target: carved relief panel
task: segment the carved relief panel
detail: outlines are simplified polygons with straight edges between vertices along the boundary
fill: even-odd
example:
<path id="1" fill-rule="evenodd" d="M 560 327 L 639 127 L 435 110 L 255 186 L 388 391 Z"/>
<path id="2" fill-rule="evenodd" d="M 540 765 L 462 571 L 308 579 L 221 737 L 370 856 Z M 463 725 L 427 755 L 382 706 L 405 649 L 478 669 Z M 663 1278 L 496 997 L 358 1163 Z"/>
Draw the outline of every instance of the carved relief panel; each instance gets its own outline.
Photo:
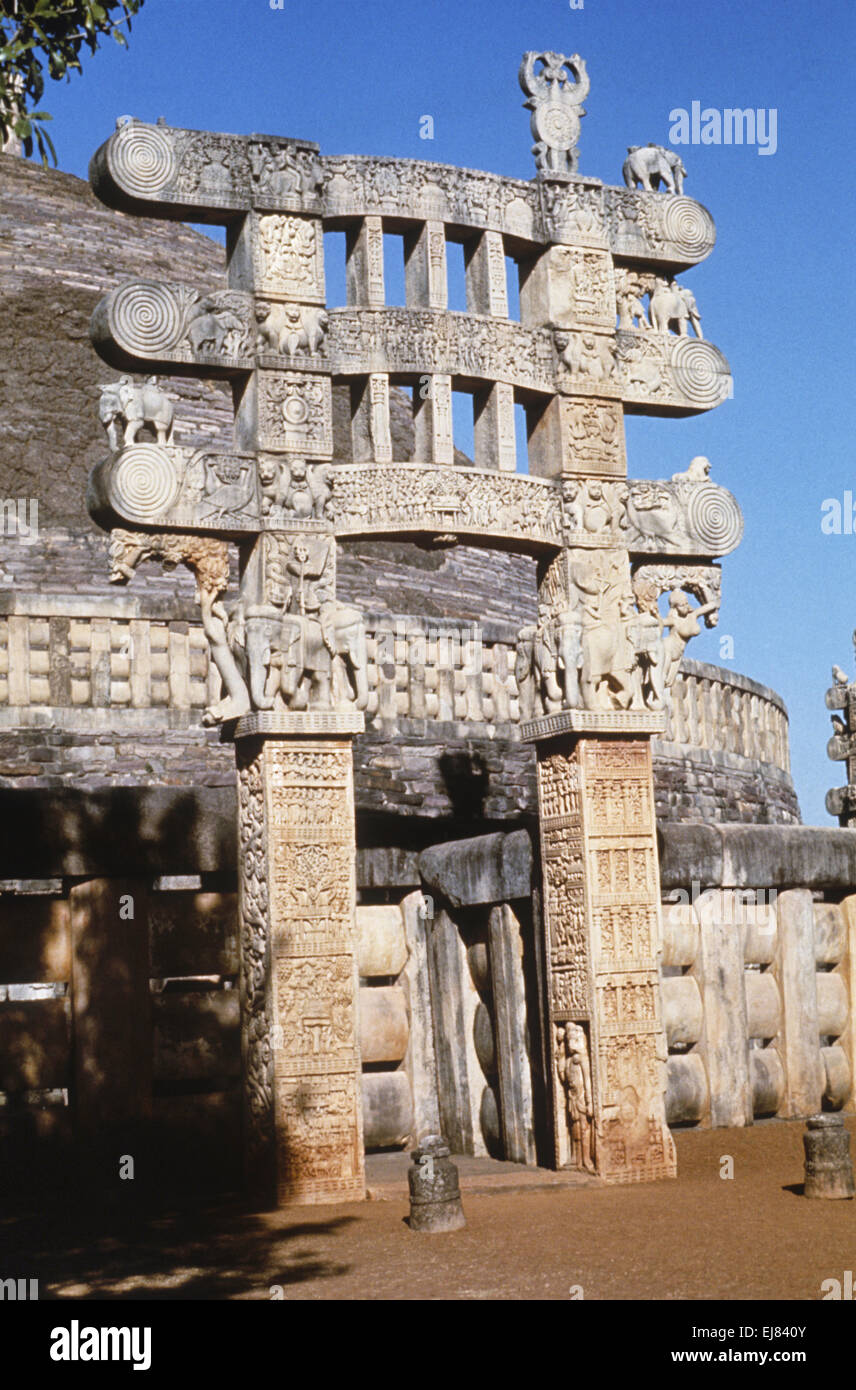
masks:
<path id="1" fill-rule="evenodd" d="M 355 865 L 352 757 L 349 742 L 333 740 L 268 741 L 265 745 L 268 886 L 270 911 L 271 997 L 278 1170 L 277 1181 L 279 1200 L 307 1202 L 363 1196 L 362 1127 L 355 1008 L 357 980 L 354 953 Z"/>
<path id="2" fill-rule="evenodd" d="M 674 1151 L 665 1120 L 664 1100 L 666 1048 L 659 1003 L 659 896 L 649 744 L 647 740 L 582 740 L 573 745 L 539 744 L 538 775 L 544 893 L 545 952 L 556 1163 L 589 1169 L 610 1181 L 648 1180 L 674 1174 Z"/>

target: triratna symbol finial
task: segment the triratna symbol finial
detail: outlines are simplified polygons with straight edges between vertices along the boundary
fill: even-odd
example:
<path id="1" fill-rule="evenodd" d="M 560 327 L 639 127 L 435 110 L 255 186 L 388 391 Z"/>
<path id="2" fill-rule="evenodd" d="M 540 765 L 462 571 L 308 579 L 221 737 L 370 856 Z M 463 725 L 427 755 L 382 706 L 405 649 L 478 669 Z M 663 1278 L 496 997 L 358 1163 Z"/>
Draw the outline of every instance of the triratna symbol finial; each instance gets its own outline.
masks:
<path id="1" fill-rule="evenodd" d="M 540 52 L 531 51 L 524 54 L 518 76 L 521 88 L 527 96 L 524 106 L 532 112 L 530 126 L 535 142 L 533 150 L 539 172 L 548 175 L 567 175 L 576 172 L 578 158 L 577 142 L 579 138 L 581 117 L 585 114 L 582 104 L 590 88 L 585 62 L 578 54 L 567 56 L 550 51 Z"/>

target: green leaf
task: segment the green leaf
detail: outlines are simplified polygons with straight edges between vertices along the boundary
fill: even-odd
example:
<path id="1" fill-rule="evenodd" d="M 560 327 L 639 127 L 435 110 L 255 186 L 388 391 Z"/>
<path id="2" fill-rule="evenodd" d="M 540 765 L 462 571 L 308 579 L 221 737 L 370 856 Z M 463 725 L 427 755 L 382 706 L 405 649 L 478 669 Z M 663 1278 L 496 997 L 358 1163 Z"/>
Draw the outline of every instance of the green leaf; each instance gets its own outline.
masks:
<path id="1" fill-rule="evenodd" d="M 43 166 L 47 168 L 48 162 L 48 153 L 52 159 L 55 166 L 58 162 L 55 148 L 47 132 L 43 132 L 38 127 L 36 130 L 36 138 Z"/>

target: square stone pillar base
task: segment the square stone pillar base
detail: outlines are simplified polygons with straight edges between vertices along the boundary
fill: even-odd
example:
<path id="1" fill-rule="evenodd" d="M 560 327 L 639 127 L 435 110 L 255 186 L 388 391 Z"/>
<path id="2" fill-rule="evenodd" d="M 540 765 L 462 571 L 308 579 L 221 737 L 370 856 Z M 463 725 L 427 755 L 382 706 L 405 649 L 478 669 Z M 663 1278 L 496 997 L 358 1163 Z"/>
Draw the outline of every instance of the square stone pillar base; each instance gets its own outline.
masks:
<path id="1" fill-rule="evenodd" d="M 556 1166 L 586 1168 L 610 1182 L 646 1181 L 676 1176 L 675 1149 L 665 1119 L 666 1046 L 659 991 L 660 905 L 650 739 L 646 736 L 585 737 L 569 732 L 538 739 L 538 781 L 544 908 L 544 957 L 547 998 L 547 1048 Z"/>
<path id="2" fill-rule="evenodd" d="M 313 737 L 296 732 L 278 735 L 256 726 L 275 722 L 298 726 L 301 716 L 250 716 L 246 730 L 238 729 L 240 938 L 245 1161 L 248 1186 L 254 1195 L 283 1204 L 332 1203 L 365 1197 L 360 1063 L 356 1019 L 358 988 L 355 953 L 355 830 L 351 740 L 343 732 Z M 302 716 L 312 729 L 313 715 Z"/>

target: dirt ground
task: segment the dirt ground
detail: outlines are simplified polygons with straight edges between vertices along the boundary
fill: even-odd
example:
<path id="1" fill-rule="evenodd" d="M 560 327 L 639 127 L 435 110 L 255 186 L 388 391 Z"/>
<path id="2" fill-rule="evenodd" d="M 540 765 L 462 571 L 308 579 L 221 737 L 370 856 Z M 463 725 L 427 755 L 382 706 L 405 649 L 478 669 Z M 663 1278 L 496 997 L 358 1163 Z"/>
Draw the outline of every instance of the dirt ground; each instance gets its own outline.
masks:
<path id="1" fill-rule="evenodd" d="M 856 1201 L 808 1201 L 800 1194 L 803 1172 L 802 1123 L 770 1123 L 741 1130 L 678 1133 L 679 1178 L 673 1182 L 622 1187 L 499 1188 L 489 1194 L 463 1189 L 467 1229 L 435 1237 L 411 1233 L 406 1223 L 408 1203 L 400 1197 L 332 1207 L 310 1207 L 263 1214 L 249 1213 L 237 1203 L 202 1203 L 177 1211 L 132 1210 L 125 1195 L 101 1203 L 97 1214 L 57 1197 L 37 1215 L 4 1216 L 0 1225 L 3 1271 L 39 1277 L 41 1299 L 136 1298 L 265 1300 L 277 1295 L 289 1300 L 566 1300 L 581 1293 L 585 1300 L 819 1300 L 822 1281 L 856 1270 Z M 724 1155 L 733 1157 L 734 1178 L 721 1178 Z M 856 1122 L 850 1121 L 853 1150 Z"/>

